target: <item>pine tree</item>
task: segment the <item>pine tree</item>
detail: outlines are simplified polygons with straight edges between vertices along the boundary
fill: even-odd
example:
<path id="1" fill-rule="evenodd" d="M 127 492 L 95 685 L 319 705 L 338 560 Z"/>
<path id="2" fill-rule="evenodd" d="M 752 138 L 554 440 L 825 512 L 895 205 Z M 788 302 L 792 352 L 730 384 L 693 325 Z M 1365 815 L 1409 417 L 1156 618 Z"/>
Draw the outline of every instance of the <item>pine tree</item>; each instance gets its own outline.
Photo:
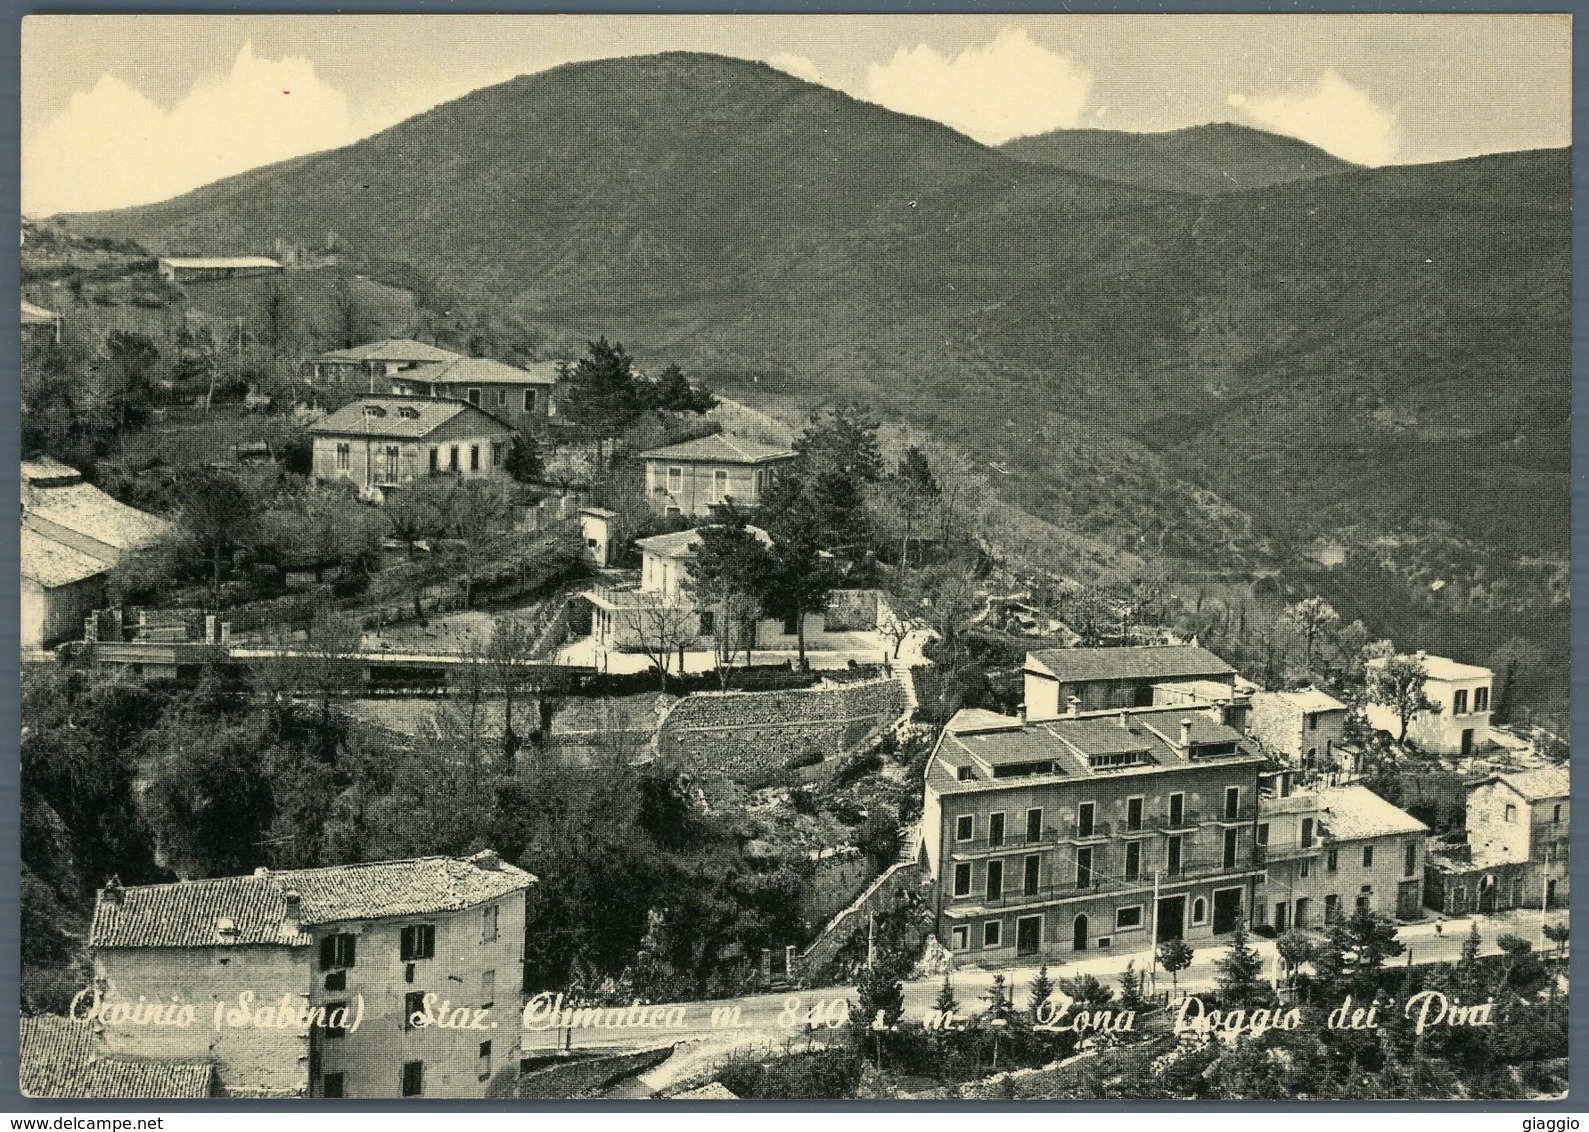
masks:
<path id="1" fill-rule="evenodd" d="M 903 985 L 885 963 L 879 963 L 862 971 L 858 979 L 857 992 L 859 1001 L 855 1016 L 862 1026 L 870 1027 L 880 1014 L 884 1026 L 892 1026 L 897 1023 L 903 1014 Z"/>
<path id="2" fill-rule="evenodd" d="M 1030 989 L 1030 1010 L 1035 1015 L 1041 1006 L 1049 1001 L 1054 989 L 1054 985 L 1048 974 L 1048 969 L 1046 963 L 1041 965 L 1038 973 Z"/>
<path id="3" fill-rule="evenodd" d="M 1157 955 L 1158 961 L 1172 976 L 1172 989 L 1178 990 L 1178 973 L 1191 965 L 1195 952 L 1181 937 L 1167 940 L 1160 944 Z"/>
<path id="4" fill-rule="evenodd" d="M 946 1016 L 957 1010 L 959 1005 L 954 995 L 951 982 L 950 975 L 946 972 L 940 989 L 934 1003 L 934 1010 Z"/>
<path id="5" fill-rule="evenodd" d="M 1125 1010 L 1135 1011 L 1142 1009 L 1147 1005 L 1142 993 L 1143 980 L 1140 973 L 1136 971 L 1134 961 L 1129 961 L 1119 980 L 1120 984 L 1120 1003 Z"/>
<path id="6" fill-rule="evenodd" d="M 1251 1008 L 1268 997 L 1261 980 L 1262 958 L 1249 943 L 1244 921 L 1238 908 L 1236 925 L 1229 951 L 1217 964 L 1219 973 L 1216 986 L 1221 1001 L 1229 1008 Z"/>

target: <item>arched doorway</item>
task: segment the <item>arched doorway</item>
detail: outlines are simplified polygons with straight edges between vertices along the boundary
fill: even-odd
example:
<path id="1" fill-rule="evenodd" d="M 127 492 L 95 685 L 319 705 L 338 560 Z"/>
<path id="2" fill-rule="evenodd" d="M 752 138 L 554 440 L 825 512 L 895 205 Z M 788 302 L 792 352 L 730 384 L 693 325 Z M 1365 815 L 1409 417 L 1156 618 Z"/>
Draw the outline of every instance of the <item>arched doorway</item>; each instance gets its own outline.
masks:
<path id="1" fill-rule="evenodd" d="M 1493 913 L 1496 908 L 1496 887 L 1493 875 L 1486 874 L 1481 879 L 1479 887 L 1479 913 Z"/>
<path id="2" fill-rule="evenodd" d="M 1073 949 L 1079 951 L 1087 949 L 1088 940 L 1088 918 L 1084 913 L 1075 917 L 1073 932 Z"/>

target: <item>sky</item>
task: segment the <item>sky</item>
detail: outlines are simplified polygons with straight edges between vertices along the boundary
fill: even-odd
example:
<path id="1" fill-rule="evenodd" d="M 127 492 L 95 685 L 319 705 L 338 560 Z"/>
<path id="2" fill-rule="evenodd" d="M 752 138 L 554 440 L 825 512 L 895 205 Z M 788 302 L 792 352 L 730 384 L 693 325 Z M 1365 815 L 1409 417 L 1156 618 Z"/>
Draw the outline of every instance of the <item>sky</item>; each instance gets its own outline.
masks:
<path id="1" fill-rule="evenodd" d="M 901 112 L 936 119 L 986 144 L 1063 127 L 1155 131 L 1225 120 L 1299 137 L 1351 161 L 1373 166 L 1422 162 L 1570 143 L 1571 18 L 1528 15 L 999 15 L 673 16 L 531 15 L 495 16 L 28 16 L 22 25 L 22 208 L 31 214 L 119 207 L 161 200 L 249 168 L 353 142 L 475 89 L 571 61 L 691 49 L 753 59 Z"/>

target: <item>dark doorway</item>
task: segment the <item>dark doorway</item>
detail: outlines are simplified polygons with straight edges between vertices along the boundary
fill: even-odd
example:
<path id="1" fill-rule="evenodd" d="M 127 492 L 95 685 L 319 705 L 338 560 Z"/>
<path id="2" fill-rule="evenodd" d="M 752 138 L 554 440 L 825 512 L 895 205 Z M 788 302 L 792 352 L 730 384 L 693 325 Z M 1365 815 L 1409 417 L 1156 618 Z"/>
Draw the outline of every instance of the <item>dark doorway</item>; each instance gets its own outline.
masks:
<path id="1" fill-rule="evenodd" d="M 1088 917 L 1084 914 L 1076 917 L 1074 922 L 1073 937 L 1073 949 L 1079 951 L 1086 949 L 1088 940 Z"/>
<path id="2" fill-rule="evenodd" d="M 1158 902 L 1155 929 L 1155 943 L 1183 938 L 1184 930 L 1185 896 L 1162 897 Z"/>
<path id="3" fill-rule="evenodd" d="M 1556 880 L 1552 879 L 1547 881 L 1546 887 L 1545 902 L 1547 907 L 1556 907 L 1556 890 L 1557 884 Z"/>
<path id="4" fill-rule="evenodd" d="M 1242 901 L 1242 890 L 1238 888 L 1215 891 L 1214 896 L 1213 921 L 1213 930 L 1216 935 L 1234 931 L 1240 914 Z"/>
<path id="5" fill-rule="evenodd" d="M 1471 755 L 1473 751 L 1474 739 L 1474 729 L 1464 729 L 1461 733 L 1461 755 Z"/>
<path id="6" fill-rule="evenodd" d="M 1479 912 L 1484 913 L 1494 913 L 1496 906 L 1496 889 L 1493 877 L 1486 876 L 1481 879 L 1479 890 Z"/>
<path id="7" fill-rule="evenodd" d="M 1037 916 L 1019 918 L 1017 924 L 1017 956 L 1028 956 L 1036 954 L 1040 949 L 1041 926 L 1041 917 Z"/>

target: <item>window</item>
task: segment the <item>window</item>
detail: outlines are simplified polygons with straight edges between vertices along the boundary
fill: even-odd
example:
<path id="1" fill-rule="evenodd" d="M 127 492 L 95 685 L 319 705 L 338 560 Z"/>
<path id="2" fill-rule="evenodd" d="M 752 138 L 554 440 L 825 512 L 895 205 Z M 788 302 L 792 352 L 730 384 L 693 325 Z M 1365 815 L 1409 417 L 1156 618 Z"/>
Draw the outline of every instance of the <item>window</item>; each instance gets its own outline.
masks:
<path id="1" fill-rule="evenodd" d="M 1167 839 L 1167 855 L 1166 872 L 1171 876 L 1178 876 L 1181 871 L 1181 836 L 1172 836 Z"/>
<path id="2" fill-rule="evenodd" d="M 344 1098 L 344 1074 L 340 1072 L 324 1074 L 322 1081 L 321 1095 L 326 1098 Z"/>
<path id="3" fill-rule="evenodd" d="M 1355 905 L 1358 910 L 1371 910 L 1372 904 L 1372 890 L 1371 886 L 1364 885 L 1356 899 Z"/>
<path id="4" fill-rule="evenodd" d="M 350 933 L 339 933 L 321 937 L 319 945 L 320 949 L 319 964 L 322 971 L 355 966 L 356 952 L 356 937 Z"/>
<path id="5" fill-rule="evenodd" d="M 348 470 L 350 466 L 351 445 L 347 443 L 338 443 L 336 446 L 336 466 L 337 470 Z"/>
<path id="6" fill-rule="evenodd" d="M 969 766 L 962 766 L 957 768 L 957 780 L 961 782 L 971 781 L 975 778 L 973 769 Z"/>
<path id="7" fill-rule="evenodd" d="M 1482 712 L 1488 710 L 1490 690 L 1488 687 L 1480 687 L 1473 690 L 1473 708 L 1474 712 Z"/>
<path id="8" fill-rule="evenodd" d="M 1309 848 L 1313 846 L 1314 832 L 1314 819 L 1310 818 L 1303 818 L 1301 822 L 1300 839 L 1300 848 Z"/>
<path id="9" fill-rule="evenodd" d="M 991 901 L 1000 899 L 1002 895 L 1002 861 L 988 861 L 986 877 L 986 898 Z"/>
<path id="10" fill-rule="evenodd" d="M 499 906 L 491 905 L 482 910 L 482 943 L 494 942 L 498 939 L 499 919 Z"/>
<path id="11" fill-rule="evenodd" d="M 402 1029 L 407 1030 L 412 1030 L 417 1028 L 415 1021 L 416 1016 L 422 1015 L 424 1010 L 424 992 L 419 991 L 405 993 L 404 998 L 403 1021 Z"/>
<path id="12" fill-rule="evenodd" d="M 475 407 L 479 407 L 481 399 L 481 392 L 479 388 L 472 387 L 467 389 L 466 394 L 466 398 L 469 403 Z"/>
<path id="13" fill-rule="evenodd" d="M 1077 850 L 1076 863 L 1076 887 L 1081 888 L 1090 887 L 1093 881 L 1092 870 L 1093 851 L 1091 847 L 1085 847 Z"/>
<path id="14" fill-rule="evenodd" d="M 492 442 L 491 447 L 491 463 L 493 467 L 500 467 L 503 462 L 503 457 L 505 445 L 501 442 Z"/>
<path id="15" fill-rule="evenodd" d="M 423 1061 L 412 1061 L 403 1063 L 401 1082 L 401 1096 L 418 1096 L 423 1094 Z"/>
<path id="16" fill-rule="evenodd" d="M 508 404 L 508 394 L 507 390 L 503 389 L 497 391 L 496 400 L 496 404 L 498 408 L 505 408 Z"/>
<path id="17" fill-rule="evenodd" d="M 1261 823 L 1257 826 L 1256 837 L 1258 845 L 1267 845 L 1269 838 L 1269 823 Z"/>
<path id="18" fill-rule="evenodd" d="M 434 935 L 434 925 L 426 924 L 419 924 L 402 927 L 400 938 L 400 960 L 405 961 L 432 958 L 435 950 Z"/>
<path id="19" fill-rule="evenodd" d="M 1005 813 L 997 812 L 990 815 L 989 819 L 988 842 L 990 847 L 1001 847 L 1004 841 L 1005 821 Z"/>
<path id="20" fill-rule="evenodd" d="M 1317 729 L 1317 713 L 1307 713 L 1305 716 L 1306 730 L 1313 731 Z"/>
<path id="21" fill-rule="evenodd" d="M 480 450 L 478 445 L 470 445 L 470 471 L 476 471 L 480 470 Z"/>
<path id="22" fill-rule="evenodd" d="M 953 950 L 960 951 L 967 950 L 969 945 L 968 940 L 968 926 L 961 925 L 951 928 L 951 946 Z"/>
<path id="23" fill-rule="evenodd" d="M 681 509 L 677 506 L 668 506 L 664 509 L 667 516 L 674 517 L 681 515 Z"/>
<path id="24" fill-rule="evenodd" d="M 1332 848 L 1327 851 L 1326 860 L 1326 865 L 1327 871 L 1332 873 L 1338 871 L 1338 849 Z"/>
<path id="25" fill-rule="evenodd" d="M 439 449 L 433 446 L 429 452 L 429 469 L 432 474 L 436 474 L 439 470 Z"/>
<path id="26" fill-rule="evenodd" d="M 1078 836 L 1085 837 L 1092 836 L 1094 828 L 1095 804 L 1091 802 L 1080 803 L 1078 808 L 1077 829 Z"/>
<path id="27" fill-rule="evenodd" d="M 1552 823 L 1555 824 L 1560 824 L 1562 816 L 1562 807 L 1559 803 L 1553 806 Z"/>
<path id="28" fill-rule="evenodd" d="M 386 482 L 393 483 L 397 481 L 399 473 L 399 448 L 395 446 L 386 446 L 385 451 L 386 475 Z"/>
<path id="29" fill-rule="evenodd" d="M 1223 860 L 1223 867 L 1227 869 L 1235 868 L 1236 864 L 1238 841 L 1238 831 L 1234 829 L 1229 829 L 1224 831 Z"/>
<path id="30" fill-rule="evenodd" d="M 1030 855 L 1024 858 L 1023 894 L 1029 896 L 1037 895 L 1039 887 L 1039 880 L 1040 858 L 1036 855 Z"/>
<path id="31" fill-rule="evenodd" d="M 971 893 L 972 879 L 972 867 L 970 863 L 957 863 L 954 867 L 954 896 L 959 897 L 967 896 Z"/>
<path id="32" fill-rule="evenodd" d="M 334 970 L 326 973 L 324 980 L 324 989 L 331 991 L 342 991 L 346 989 L 347 981 L 345 970 Z"/>
<path id="33" fill-rule="evenodd" d="M 1317 762 L 1317 747 L 1309 747 L 1305 759 L 1305 767 L 1310 768 L 1314 767 Z"/>
<path id="34" fill-rule="evenodd" d="M 1122 907 L 1116 910 L 1115 930 L 1128 930 L 1141 928 L 1143 924 L 1143 906 Z"/>
<path id="35" fill-rule="evenodd" d="M 699 616 L 699 635 L 706 636 L 712 635 L 715 631 L 715 613 L 711 611 L 702 611 Z"/>
<path id="36" fill-rule="evenodd" d="M 1417 842 L 1409 842 L 1405 848 L 1404 875 L 1410 877 L 1415 874 L 1417 867 Z"/>
<path id="37" fill-rule="evenodd" d="M 1126 880 L 1137 880 L 1140 876 L 1141 841 L 1130 841 L 1125 848 L 1125 868 L 1124 875 Z"/>
<path id="38" fill-rule="evenodd" d="M 1240 805 L 1240 787 L 1228 787 L 1225 792 L 1225 820 L 1234 820 L 1238 817 Z"/>
<path id="39" fill-rule="evenodd" d="M 992 920 L 984 923 L 984 937 L 983 944 L 984 948 L 996 948 L 1000 946 L 1002 921 Z"/>
<path id="40" fill-rule="evenodd" d="M 1043 811 L 1040 807 L 1026 810 L 1026 839 L 1028 843 L 1034 843 L 1041 840 L 1042 821 Z M 1557 820 L 1559 821 L 1560 806 L 1557 806 Z"/>
<path id="41" fill-rule="evenodd" d="M 1193 900 L 1192 913 L 1192 924 L 1202 924 L 1206 917 L 1206 904 L 1204 899 L 1200 897 Z"/>
<path id="42" fill-rule="evenodd" d="M 1128 831 L 1139 831 L 1142 827 L 1143 805 L 1145 799 L 1139 797 L 1128 799 L 1126 811 L 1126 827 Z"/>
<path id="43" fill-rule="evenodd" d="M 523 397 L 523 411 L 527 413 L 533 413 L 536 409 L 536 391 L 532 390 L 525 390 Z"/>
<path id="44" fill-rule="evenodd" d="M 324 1016 L 326 1020 L 324 1030 L 326 1039 L 339 1039 L 345 1037 L 347 1032 L 346 1025 L 348 1006 L 347 1001 L 333 1001 L 324 1003 Z"/>
<path id="45" fill-rule="evenodd" d="M 1311 861 L 1307 859 L 1302 859 L 1299 864 L 1299 877 L 1304 878 L 1310 877 L 1311 872 Z"/>
<path id="46" fill-rule="evenodd" d="M 1169 821 L 1172 826 L 1179 827 L 1184 823 L 1184 793 L 1176 793 L 1169 796 Z"/>
<path id="47" fill-rule="evenodd" d="M 449 469 L 453 472 L 458 472 L 460 469 L 460 450 L 458 445 L 451 445 L 449 452 Z"/>
<path id="48" fill-rule="evenodd" d="M 1515 822 L 1516 818 L 1516 806 L 1513 804 L 1506 804 L 1504 810 L 1504 820 L 1509 823 Z"/>
<path id="49" fill-rule="evenodd" d="M 1452 709 L 1454 715 L 1461 715 L 1467 713 L 1468 705 L 1468 691 L 1464 689 L 1454 691 Z"/>
<path id="50" fill-rule="evenodd" d="M 974 815 L 959 815 L 956 820 L 956 841 L 968 841 L 973 839 L 974 833 Z"/>
<path id="51" fill-rule="evenodd" d="M 477 1063 L 477 1080 L 486 1081 L 491 1075 L 491 1066 L 492 1044 L 489 1040 L 479 1044 Z"/>
<path id="52" fill-rule="evenodd" d="M 682 468 L 678 467 L 670 467 L 667 471 L 668 492 L 676 494 L 682 491 Z"/>
<path id="53" fill-rule="evenodd" d="M 1333 923 L 1339 918 L 1339 897 L 1335 894 L 1330 894 L 1325 896 L 1325 919 L 1326 923 Z"/>
<path id="54" fill-rule="evenodd" d="M 1373 846 L 1365 846 L 1362 851 L 1362 867 L 1369 868 L 1373 865 Z"/>
<path id="55" fill-rule="evenodd" d="M 713 471 L 712 501 L 721 502 L 728 496 L 728 472 L 720 469 Z"/>
<path id="56" fill-rule="evenodd" d="M 481 1008 L 489 1008 L 494 1005 L 495 991 L 495 970 L 484 970 L 481 975 Z"/>

